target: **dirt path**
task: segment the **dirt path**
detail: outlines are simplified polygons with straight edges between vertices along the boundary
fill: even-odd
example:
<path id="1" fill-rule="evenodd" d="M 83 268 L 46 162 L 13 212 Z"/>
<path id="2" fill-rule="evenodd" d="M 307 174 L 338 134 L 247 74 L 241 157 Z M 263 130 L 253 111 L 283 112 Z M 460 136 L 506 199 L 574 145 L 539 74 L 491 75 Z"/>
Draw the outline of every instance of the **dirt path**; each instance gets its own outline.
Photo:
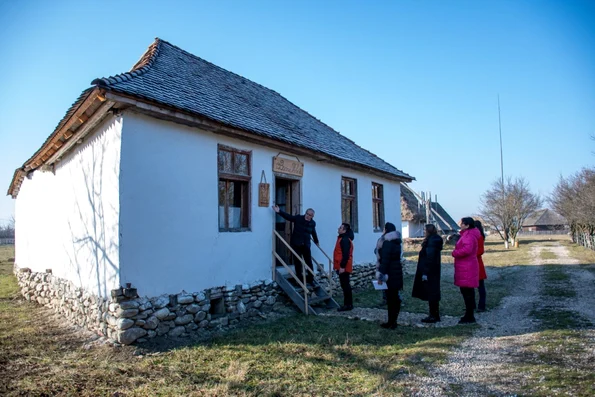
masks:
<path id="1" fill-rule="evenodd" d="M 574 265 L 579 262 L 570 258 L 566 248 L 558 244 L 533 247 L 532 252 L 534 266 L 527 266 L 516 288 L 512 288 L 512 295 L 505 298 L 498 308 L 479 317 L 480 328 L 457 349 L 450 354 L 447 363 L 430 371 L 431 375 L 427 377 L 414 377 L 414 384 L 409 391 L 411 395 L 429 396 L 455 395 L 511 395 L 518 391 L 528 381 L 524 373 L 518 370 L 514 364 L 522 361 L 523 352 L 536 338 L 536 332 L 539 322 L 531 317 L 531 311 L 544 305 L 540 292 L 544 279 L 544 267 L 539 265 L 555 264 L 560 265 Z M 571 285 L 577 291 L 584 291 L 587 286 L 590 294 L 580 294 L 574 299 L 556 299 L 555 307 L 580 313 L 595 323 L 595 280 L 595 276 L 591 271 L 569 266 L 565 271 L 571 278 Z M 543 260 L 540 253 L 544 250 L 551 251 L 556 255 L 556 259 Z"/>
<path id="2" fill-rule="evenodd" d="M 518 278 L 510 281 L 516 283 L 509 296 L 503 299 L 499 307 L 488 312 L 476 315 L 480 328 L 458 348 L 450 354 L 446 364 L 430 369 L 430 375 L 425 377 L 411 375 L 407 382 L 407 395 L 425 396 L 462 395 L 468 396 L 485 395 L 511 395 L 518 391 L 528 380 L 525 373 L 518 370 L 518 363 L 522 363 L 525 350 L 539 337 L 538 330 L 540 322 L 531 316 L 533 310 L 546 307 L 551 309 L 572 311 L 578 313 L 595 325 L 595 273 L 575 266 L 569 266 L 563 270 L 571 279 L 564 286 L 579 291 L 576 297 L 552 300 L 544 299 L 540 294 L 544 284 L 545 265 L 577 265 L 578 261 L 571 259 L 567 249 L 558 243 L 547 243 L 531 248 L 532 266 L 524 266 Z M 353 312 L 342 314 L 346 316 L 373 321 L 385 321 L 386 310 L 357 308 Z M 403 313 L 399 316 L 399 325 L 418 325 L 425 314 Z M 458 318 L 443 316 L 442 321 L 436 326 L 445 327 L 457 326 Z M 542 251 L 548 251 L 555 254 L 555 259 L 543 259 Z"/>

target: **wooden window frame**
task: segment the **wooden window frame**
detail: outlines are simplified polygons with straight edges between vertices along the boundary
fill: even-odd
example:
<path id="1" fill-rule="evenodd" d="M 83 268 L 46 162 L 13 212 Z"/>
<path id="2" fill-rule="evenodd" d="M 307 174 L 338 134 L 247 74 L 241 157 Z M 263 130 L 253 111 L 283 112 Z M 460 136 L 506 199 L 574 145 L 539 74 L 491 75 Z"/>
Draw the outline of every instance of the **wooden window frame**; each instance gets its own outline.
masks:
<path id="1" fill-rule="evenodd" d="M 385 222 L 384 201 L 384 188 L 383 184 L 372 182 L 372 208 L 373 226 L 374 232 L 383 232 Z M 376 210 L 377 204 L 379 207 L 377 212 Z M 375 194 L 379 192 L 378 196 L 377 198 Z"/>
<path id="2" fill-rule="evenodd" d="M 252 158 L 252 151 L 243 150 L 228 146 L 219 144 L 217 148 L 217 169 L 218 175 L 217 182 L 218 196 L 219 198 L 219 184 L 221 181 L 230 182 L 241 182 L 243 190 L 242 195 L 243 199 L 241 205 L 245 207 L 245 211 L 242 212 L 241 223 L 247 225 L 239 228 L 231 228 L 228 223 L 229 219 L 229 207 L 226 201 L 224 204 L 224 217 L 225 227 L 219 227 L 219 232 L 246 232 L 251 231 L 251 180 Z M 234 170 L 235 154 L 243 155 L 247 156 L 247 175 L 223 172 L 219 168 L 219 155 L 220 151 L 232 152 L 232 163 L 231 168 Z M 218 198 L 218 208 L 220 203 Z M 218 224 L 219 222 L 219 215 L 218 216 Z M 219 214 L 219 208 L 217 212 Z"/>
<path id="3" fill-rule="evenodd" d="M 342 221 L 350 224 L 352 229 L 354 233 L 358 233 L 358 216 L 357 183 L 357 179 L 343 176 L 341 178 L 341 217 Z M 353 210 L 351 215 L 353 219 L 347 220 L 343 219 L 343 215 L 345 211 L 344 206 L 346 202 L 353 202 L 352 208 Z M 347 194 L 344 189 L 345 185 L 345 182 L 349 183 L 353 183 L 352 194 Z"/>

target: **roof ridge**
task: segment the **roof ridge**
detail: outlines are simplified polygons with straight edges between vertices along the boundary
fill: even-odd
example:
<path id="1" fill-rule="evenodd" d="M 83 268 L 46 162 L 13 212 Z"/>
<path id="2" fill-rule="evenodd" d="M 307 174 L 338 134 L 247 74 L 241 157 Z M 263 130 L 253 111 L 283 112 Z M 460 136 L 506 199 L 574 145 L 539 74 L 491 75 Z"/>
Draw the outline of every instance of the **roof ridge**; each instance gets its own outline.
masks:
<path id="1" fill-rule="evenodd" d="M 314 116 L 306 110 L 298 106 L 278 92 L 259 83 L 230 70 L 224 68 L 194 54 L 193 54 L 178 46 L 160 38 L 156 38 L 155 41 L 143 55 L 130 72 L 124 73 L 110 77 L 93 80 L 91 84 L 95 84 L 102 86 L 113 84 L 129 80 L 148 71 L 159 54 L 159 47 L 163 44 L 167 45 L 194 59 L 200 60 L 225 73 L 231 74 L 274 94 L 288 103 L 297 110 L 301 112 L 323 125 L 333 133 L 342 137 L 350 142 L 359 149 L 365 152 L 369 155 L 383 162 L 390 167 L 405 175 L 410 176 L 403 171 L 392 165 L 375 154 L 359 145 L 354 141 Z"/>
<path id="2" fill-rule="evenodd" d="M 113 76 L 94 79 L 91 83 L 91 85 L 104 86 L 124 81 L 127 81 L 148 71 L 154 63 L 159 54 L 160 45 L 164 41 L 157 37 L 131 69 L 130 71 L 118 74 Z"/>
<path id="3" fill-rule="evenodd" d="M 159 39 L 162 43 L 167 44 L 193 58 L 198 59 L 211 65 L 216 68 L 228 73 L 232 74 L 242 79 L 246 80 L 267 90 L 281 97 L 286 100 L 283 96 L 274 90 L 263 85 L 239 74 L 215 64 L 203 58 L 191 53 L 184 49 L 180 47 L 165 40 Z"/>

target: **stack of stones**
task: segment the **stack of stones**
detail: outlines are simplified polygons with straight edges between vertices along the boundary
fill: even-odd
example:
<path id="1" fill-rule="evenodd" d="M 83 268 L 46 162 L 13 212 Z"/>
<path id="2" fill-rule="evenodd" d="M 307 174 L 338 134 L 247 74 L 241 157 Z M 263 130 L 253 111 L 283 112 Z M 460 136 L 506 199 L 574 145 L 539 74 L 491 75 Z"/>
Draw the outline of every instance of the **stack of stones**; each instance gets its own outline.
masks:
<path id="1" fill-rule="evenodd" d="M 371 281 L 375 279 L 376 265 L 375 263 L 366 263 L 362 264 L 354 264 L 350 280 L 353 289 L 364 289 L 372 287 Z M 332 294 L 334 297 L 338 295 L 342 297 L 342 290 L 340 286 L 338 275 L 334 272 L 332 273 L 333 279 Z M 320 278 L 320 284 L 328 291 L 332 289 L 328 287 L 328 280 L 325 278 Z"/>
<path id="2" fill-rule="evenodd" d="M 16 274 L 21 291 L 26 300 L 33 301 L 46 306 L 51 307 L 58 313 L 64 316 L 70 323 L 85 327 L 97 333 L 101 333 L 101 320 L 102 314 L 107 310 L 108 304 L 108 300 L 88 293 L 82 289 L 75 287 L 73 283 L 56 277 L 48 270 L 44 273 L 31 272 L 30 269 L 24 268 L 16 272 Z"/>
<path id="3" fill-rule="evenodd" d="M 87 328 L 115 342 L 122 344 L 141 343 L 156 337 L 186 337 L 195 335 L 208 336 L 215 330 L 235 327 L 238 323 L 260 318 L 273 311 L 277 311 L 285 306 L 286 298 L 278 296 L 280 292 L 276 283 L 271 280 L 261 281 L 248 285 L 238 285 L 234 287 L 221 287 L 193 293 L 184 292 L 174 295 L 163 295 L 151 298 L 137 296 L 134 288 L 120 288 L 112 291 L 111 299 L 94 296 L 75 286 L 70 282 L 56 277 L 49 273 L 37 273 L 27 269 L 19 269 L 16 273 L 23 296 L 28 300 L 50 307 L 67 318 L 70 322 Z"/>

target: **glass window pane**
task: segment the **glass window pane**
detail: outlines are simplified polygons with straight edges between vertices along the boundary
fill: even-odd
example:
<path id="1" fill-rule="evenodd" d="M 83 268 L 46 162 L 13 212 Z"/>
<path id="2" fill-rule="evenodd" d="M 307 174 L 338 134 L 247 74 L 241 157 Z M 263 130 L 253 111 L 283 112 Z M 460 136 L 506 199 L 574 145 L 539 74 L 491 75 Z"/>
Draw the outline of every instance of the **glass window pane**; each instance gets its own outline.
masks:
<path id="1" fill-rule="evenodd" d="M 379 220 L 378 213 L 378 207 L 377 203 L 374 203 L 373 208 L 373 226 L 375 229 L 378 228 L 378 223 L 379 225 L 378 218 Z"/>
<path id="2" fill-rule="evenodd" d="M 232 153 L 228 151 L 223 150 L 219 150 L 218 153 L 218 168 L 220 172 L 228 173 L 232 173 Z"/>
<path id="3" fill-rule="evenodd" d="M 244 175 L 249 175 L 248 166 L 248 156 L 245 154 L 234 153 L 234 172 L 235 174 Z"/>
<path id="4" fill-rule="evenodd" d="M 226 226 L 225 225 L 225 208 L 226 186 L 226 182 L 220 179 L 219 184 L 219 208 L 218 206 L 219 212 L 219 228 L 223 230 Z"/>
<path id="5" fill-rule="evenodd" d="M 230 228 L 235 229 L 240 228 L 241 224 L 240 222 L 241 216 L 241 182 L 229 182 L 228 185 L 229 189 L 228 194 L 228 224 Z"/>
<path id="6" fill-rule="evenodd" d="M 347 223 L 349 222 L 349 216 L 348 218 L 349 208 L 349 204 L 348 200 L 342 200 L 342 222 Z"/>

